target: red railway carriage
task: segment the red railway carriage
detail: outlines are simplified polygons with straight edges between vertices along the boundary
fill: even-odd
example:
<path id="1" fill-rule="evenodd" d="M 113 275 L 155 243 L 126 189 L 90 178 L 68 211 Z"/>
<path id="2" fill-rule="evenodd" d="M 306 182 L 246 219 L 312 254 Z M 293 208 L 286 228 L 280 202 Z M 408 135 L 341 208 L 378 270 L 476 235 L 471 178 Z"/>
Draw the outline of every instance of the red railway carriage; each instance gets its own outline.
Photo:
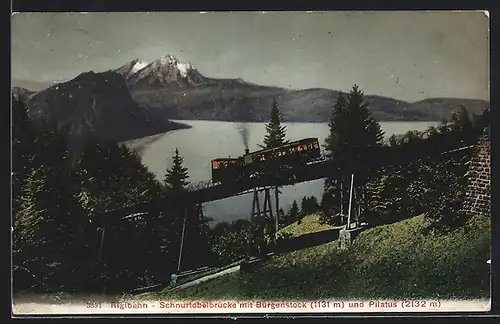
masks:
<path id="1" fill-rule="evenodd" d="M 277 166 L 283 166 L 287 169 L 293 169 L 298 172 L 298 167 L 310 161 L 320 158 L 321 154 L 319 142 L 317 138 L 308 138 L 291 142 L 276 148 L 259 150 L 260 151 L 250 152 L 246 151 L 243 156 L 236 158 L 219 158 L 211 161 L 212 179 L 213 182 L 232 182 L 250 178 L 254 175 L 274 171 Z"/>
<path id="2" fill-rule="evenodd" d="M 211 161 L 211 174 L 213 182 L 224 182 L 230 180 L 232 176 L 234 178 L 237 174 L 237 166 L 238 158 L 218 158 Z"/>

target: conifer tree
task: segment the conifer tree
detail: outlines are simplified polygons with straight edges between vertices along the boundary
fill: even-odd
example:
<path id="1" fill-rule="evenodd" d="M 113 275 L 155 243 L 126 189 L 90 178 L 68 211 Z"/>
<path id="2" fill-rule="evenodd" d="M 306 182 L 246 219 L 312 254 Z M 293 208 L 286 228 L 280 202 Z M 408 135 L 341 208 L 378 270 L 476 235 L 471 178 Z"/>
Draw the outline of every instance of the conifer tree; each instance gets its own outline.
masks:
<path id="1" fill-rule="evenodd" d="M 341 149 L 345 140 L 345 128 L 349 125 L 346 125 L 343 121 L 345 118 L 345 113 L 344 113 L 347 104 L 344 93 L 340 92 L 338 96 L 328 123 L 329 130 L 329 134 L 325 140 L 325 149 L 326 153 L 329 158 L 337 158 L 336 153 L 341 153 Z"/>
<path id="2" fill-rule="evenodd" d="M 310 207 L 310 212 L 313 213 L 318 212 L 320 208 L 320 206 L 316 197 L 315 196 L 311 196 L 309 199 Z"/>
<path id="3" fill-rule="evenodd" d="M 273 99 L 273 105 L 269 115 L 269 120 L 265 127 L 266 133 L 263 145 L 260 145 L 261 148 L 273 148 L 278 147 L 289 142 L 285 139 L 286 135 L 286 126 L 281 125 L 282 121 L 283 121 L 281 113 L 280 113 L 276 99 Z"/>
<path id="4" fill-rule="evenodd" d="M 299 210 L 298 205 L 296 200 L 294 200 L 291 207 L 289 211 L 289 215 L 290 223 L 292 223 L 299 220 Z"/>
<path id="5" fill-rule="evenodd" d="M 359 195 L 358 197 L 363 201 L 365 196 L 365 187 L 373 171 L 371 164 L 379 157 L 378 152 L 375 150 L 383 145 L 384 134 L 380 126 L 373 118 L 366 102 L 364 94 L 355 84 L 348 95 L 347 113 L 347 122 L 349 126 L 347 139 L 346 152 L 346 160 L 350 162 L 343 166 L 347 175 L 355 173 L 355 190 Z M 367 203 L 360 202 L 363 206 Z"/>
<path id="6" fill-rule="evenodd" d="M 303 197 L 301 203 L 301 212 L 302 210 L 303 214 L 306 214 L 307 213 L 309 208 L 308 207 L 308 199 L 307 197 Z"/>
<path id="7" fill-rule="evenodd" d="M 333 196 L 326 191 L 324 191 L 321 201 L 320 205 L 321 215 L 321 219 L 323 223 L 330 223 L 331 219 L 334 215 L 335 206 Z"/>
<path id="8" fill-rule="evenodd" d="M 175 154 L 172 158 L 173 164 L 171 168 L 166 171 L 164 183 L 167 190 L 178 194 L 179 193 L 185 190 L 190 181 L 186 180 L 189 178 L 188 169 L 183 166 L 183 158 L 179 154 L 179 149 L 175 149 Z"/>
<path id="9" fill-rule="evenodd" d="M 29 119 L 26 105 L 20 101 L 13 97 L 12 108 L 12 123 L 11 127 L 12 133 L 12 207 L 14 218 L 19 207 L 21 192 L 23 184 L 33 165 L 33 160 L 35 136 L 35 131 L 33 123 Z"/>
<path id="10" fill-rule="evenodd" d="M 349 126 L 346 121 L 347 113 L 347 102 L 344 92 L 338 94 L 337 100 L 333 108 L 331 117 L 328 123 L 329 129 L 329 133 L 325 141 L 325 149 L 327 157 L 335 159 L 339 162 L 336 168 L 332 170 L 332 174 L 326 177 L 324 184 L 324 193 L 322 201 L 323 207 L 323 217 L 330 218 L 332 217 L 336 209 L 343 213 L 343 185 L 344 173 L 342 172 L 345 161 L 345 148 L 347 141 L 347 134 Z"/>
<path id="11" fill-rule="evenodd" d="M 362 188 L 367 181 L 371 172 L 370 165 L 377 156 L 377 153 L 375 149 L 383 145 L 384 134 L 380 126 L 373 118 L 367 104 L 363 92 L 355 84 L 348 94 L 346 99 L 341 92 L 338 98 L 329 123 L 330 129 L 329 136 L 325 139 L 326 144 L 325 148 L 329 156 L 338 160 L 338 168 L 332 171 L 332 175 L 325 180 L 325 191 L 331 195 L 334 200 L 339 202 L 341 214 L 344 208 L 344 202 L 347 197 L 347 185 L 343 182 L 350 177 L 351 173 L 355 174 L 355 180 L 360 188 L 356 191 L 360 193 L 360 197 L 364 196 Z"/>

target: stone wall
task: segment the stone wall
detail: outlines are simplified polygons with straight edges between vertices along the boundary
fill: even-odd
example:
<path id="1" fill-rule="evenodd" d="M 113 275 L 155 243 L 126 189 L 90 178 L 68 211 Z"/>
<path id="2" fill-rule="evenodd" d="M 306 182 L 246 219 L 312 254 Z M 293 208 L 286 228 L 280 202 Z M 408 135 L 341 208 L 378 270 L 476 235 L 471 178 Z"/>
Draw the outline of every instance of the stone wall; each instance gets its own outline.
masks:
<path id="1" fill-rule="evenodd" d="M 474 150 L 475 150 L 472 158 L 469 164 L 469 168 L 466 176 L 468 177 L 468 186 L 463 206 L 461 211 L 469 215 L 491 215 L 491 149 L 489 129 L 486 129 L 484 133 L 480 138 Z"/>

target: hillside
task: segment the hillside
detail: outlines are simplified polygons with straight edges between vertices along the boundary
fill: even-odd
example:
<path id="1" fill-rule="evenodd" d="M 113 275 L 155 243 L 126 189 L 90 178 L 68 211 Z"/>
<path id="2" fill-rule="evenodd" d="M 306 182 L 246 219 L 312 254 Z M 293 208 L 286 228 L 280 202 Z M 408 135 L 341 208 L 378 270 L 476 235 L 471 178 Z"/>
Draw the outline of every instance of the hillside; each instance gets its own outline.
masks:
<path id="1" fill-rule="evenodd" d="M 242 277 L 238 273 L 218 278 L 177 292 L 144 294 L 139 298 L 148 299 L 167 299 L 171 298 L 194 299 L 250 299 L 255 298 L 269 300 L 337 298 L 342 299 L 427 298 L 456 299 L 489 298 L 490 288 L 490 267 L 486 262 L 490 257 L 490 218 L 477 216 L 470 219 L 467 224 L 447 234 L 436 234 L 428 232 L 428 223 L 422 215 L 407 220 L 366 230 L 361 233 L 349 250 L 340 252 L 337 241 L 275 257 L 255 273 Z"/>
<path id="2" fill-rule="evenodd" d="M 341 228 L 341 226 L 336 227 L 326 224 L 320 224 L 320 215 L 316 214 L 306 216 L 301 220 L 300 225 L 297 221 L 279 230 L 277 233 L 286 236 L 295 237 L 307 234 L 314 233 L 337 228 Z"/>
<path id="3" fill-rule="evenodd" d="M 478 116 L 485 108 L 489 107 L 489 103 L 485 101 L 481 100 L 450 98 L 432 98 L 412 103 L 405 108 L 410 114 L 420 113 L 423 115 L 433 114 L 436 116 L 436 120 L 440 120 L 443 118 L 449 119 L 454 111 L 458 111 L 463 106 L 471 113 L 476 113 Z"/>
<path id="4" fill-rule="evenodd" d="M 104 140 L 123 141 L 148 136 L 181 128 L 186 128 L 187 126 L 172 122 L 155 111 L 140 106 L 133 100 L 122 76 L 114 72 L 95 73 L 91 71 L 81 74 L 72 80 L 54 85 L 29 97 L 27 103 L 30 118 L 40 118 L 69 130 L 72 140 L 77 142 L 84 138 L 92 137 Z"/>

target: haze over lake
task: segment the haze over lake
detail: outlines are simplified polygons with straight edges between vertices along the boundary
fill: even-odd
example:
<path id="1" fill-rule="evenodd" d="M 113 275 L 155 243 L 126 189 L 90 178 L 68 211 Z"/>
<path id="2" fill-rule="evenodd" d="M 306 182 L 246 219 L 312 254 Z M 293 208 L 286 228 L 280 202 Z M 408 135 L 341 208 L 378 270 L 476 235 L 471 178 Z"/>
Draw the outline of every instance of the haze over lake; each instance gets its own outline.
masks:
<path id="1" fill-rule="evenodd" d="M 244 134 L 246 135 L 250 151 L 255 151 L 259 149 L 258 144 L 262 144 L 265 134 L 265 123 L 241 123 L 210 121 L 183 121 L 177 121 L 192 126 L 192 128 L 173 131 L 167 133 L 146 147 L 142 152 L 142 162 L 156 175 L 158 180 L 163 181 L 166 169 L 171 167 L 174 153 L 177 147 L 184 160 L 184 166 L 188 168 L 191 183 L 210 180 L 210 162 L 213 158 L 226 157 L 237 157 L 242 155 L 245 149 Z M 249 218 L 251 210 L 252 196 L 249 194 L 245 195 L 204 204 L 205 214 L 217 221 L 232 221 L 239 218 Z M 323 179 L 281 188 L 280 205 L 286 213 L 295 199 L 300 205 L 301 197 L 315 195 L 320 200 L 323 192 Z M 328 127 L 326 123 L 284 123 L 288 140 L 292 141 L 310 137 L 318 137 L 322 146 L 328 133 Z M 436 126 L 439 122 L 380 122 L 386 138 L 394 134 L 403 134 L 410 130 L 424 130 L 431 126 Z"/>

